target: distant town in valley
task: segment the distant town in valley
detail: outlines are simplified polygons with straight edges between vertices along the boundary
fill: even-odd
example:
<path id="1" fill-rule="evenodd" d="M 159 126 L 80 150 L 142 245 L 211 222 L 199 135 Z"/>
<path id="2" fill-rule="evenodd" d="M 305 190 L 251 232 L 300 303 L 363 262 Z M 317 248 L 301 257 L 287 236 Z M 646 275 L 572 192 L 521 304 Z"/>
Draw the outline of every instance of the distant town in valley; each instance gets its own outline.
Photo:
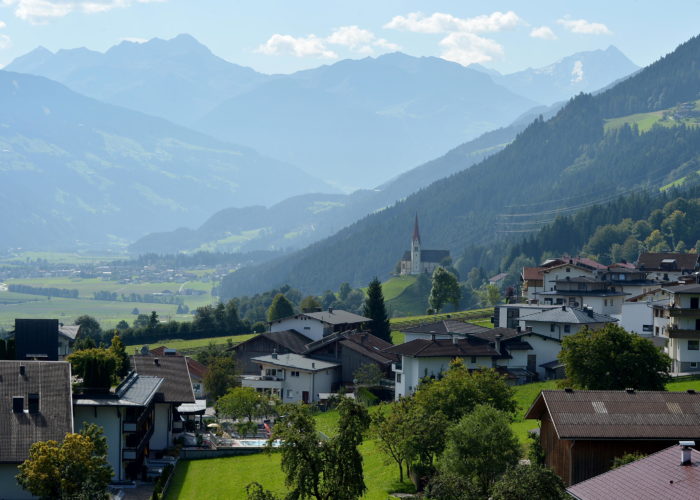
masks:
<path id="1" fill-rule="evenodd" d="M 237 500 L 695 500 L 700 497 L 700 45 L 697 5 L 591 1 L 581 5 L 519 5 L 497 12 L 489 2 L 415 2 L 409 7 L 387 2 L 342 4 L 124 0 L 4 0 L 0 10 L 0 499 Z"/>

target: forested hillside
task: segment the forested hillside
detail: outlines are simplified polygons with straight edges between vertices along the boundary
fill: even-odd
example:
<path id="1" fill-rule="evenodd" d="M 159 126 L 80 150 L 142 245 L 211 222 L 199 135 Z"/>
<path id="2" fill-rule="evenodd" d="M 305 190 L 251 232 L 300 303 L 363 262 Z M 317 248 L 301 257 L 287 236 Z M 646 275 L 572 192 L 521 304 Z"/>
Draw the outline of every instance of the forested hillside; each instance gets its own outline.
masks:
<path id="1" fill-rule="evenodd" d="M 695 127 L 655 127 L 643 134 L 628 125 L 605 133 L 604 120 L 628 114 L 667 108 L 678 103 L 696 100 L 700 85 L 700 38 L 695 37 L 664 58 L 600 95 L 578 95 L 550 120 L 537 119 L 504 150 L 469 169 L 437 182 L 389 208 L 369 216 L 331 237 L 295 254 L 254 268 L 241 270 L 228 276 L 222 286 L 224 296 L 229 297 L 287 283 L 311 293 L 336 286 L 343 280 L 357 286 L 375 275 L 386 278 L 407 246 L 412 218 L 417 212 L 421 218 L 423 243 L 426 248 L 447 248 L 459 256 L 468 245 L 484 243 L 505 245 L 524 228 L 531 231 L 534 215 L 550 219 L 563 209 L 574 210 L 635 190 L 655 189 L 696 170 L 700 149 L 700 131 Z M 513 216 L 523 216 L 524 225 L 513 223 Z"/>

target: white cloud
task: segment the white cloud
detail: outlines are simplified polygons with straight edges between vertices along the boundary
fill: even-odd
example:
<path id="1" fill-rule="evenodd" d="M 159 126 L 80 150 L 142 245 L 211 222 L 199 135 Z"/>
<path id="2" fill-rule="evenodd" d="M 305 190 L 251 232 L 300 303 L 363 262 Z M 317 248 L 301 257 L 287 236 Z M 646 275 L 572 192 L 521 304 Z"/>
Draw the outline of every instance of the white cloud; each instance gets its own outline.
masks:
<path id="1" fill-rule="evenodd" d="M 142 3 L 162 2 L 168 0 L 1 0 L 5 6 L 13 6 L 16 17 L 36 24 L 45 23 L 51 18 L 62 17 L 76 11 L 90 14 L 91 13 L 105 12 L 117 8 L 121 8 L 128 7 L 133 4 Z"/>
<path id="2" fill-rule="evenodd" d="M 288 35 L 274 34 L 263 44 L 258 47 L 255 51 L 268 55 L 279 55 L 286 54 L 298 57 L 309 57 L 309 56 L 333 59 L 338 57 L 337 53 L 327 48 L 323 39 L 319 38 L 312 34 L 305 37 L 295 37 Z"/>
<path id="3" fill-rule="evenodd" d="M 558 38 L 553 31 L 549 27 L 545 26 L 540 26 L 532 29 L 529 36 L 533 38 L 536 38 L 548 40 L 554 40 Z"/>
<path id="4" fill-rule="evenodd" d="M 344 47 L 353 52 L 361 54 L 370 55 L 375 53 L 375 48 L 383 52 L 388 51 L 394 51 L 400 49 L 398 45 L 381 38 L 377 38 L 375 34 L 368 30 L 353 25 L 336 28 L 328 37 L 322 38 L 312 34 L 305 37 L 295 37 L 290 35 L 274 34 L 266 42 L 257 48 L 255 52 L 271 55 L 280 55 L 285 54 L 300 57 L 319 57 L 332 59 L 340 57 L 334 50 L 330 49 L 328 45 Z"/>
<path id="5" fill-rule="evenodd" d="M 129 42 L 141 44 L 145 43 L 149 41 L 147 38 L 133 37 L 125 37 L 120 39 L 120 41 L 124 41 Z"/>
<path id="6" fill-rule="evenodd" d="M 1 34 L 0 37 L 0 49 L 4 49 L 10 47 L 11 45 L 11 38 L 7 35 Z"/>
<path id="7" fill-rule="evenodd" d="M 2 21 L 0 21 L 0 29 L 4 28 L 6 27 L 6 23 Z"/>
<path id="8" fill-rule="evenodd" d="M 406 16 L 397 15 L 382 27 L 388 29 L 394 29 L 419 33 L 442 33 L 459 32 L 478 33 L 495 32 L 516 27 L 524 22 L 513 10 L 504 13 L 497 11 L 487 15 L 483 15 L 470 18 L 459 18 L 450 14 L 437 12 L 428 17 L 419 12 L 410 13 Z"/>
<path id="9" fill-rule="evenodd" d="M 578 83 L 584 80 L 583 64 L 582 61 L 578 60 L 574 64 L 571 74 L 572 76 L 571 83 Z"/>
<path id="10" fill-rule="evenodd" d="M 444 48 L 441 58 L 467 66 L 470 64 L 491 61 L 495 56 L 499 56 L 503 54 L 503 47 L 493 40 L 478 36 L 472 33 L 458 32 L 449 34 L 438 43 Z"/>
<path id="11" fill-rule="evenodd" d="M 563 26 L 570 31 L 578 34 L 601 35 L 611 35 L 612 31 L 603 23 L 590 22 L 584 19 L 572 19 L 568 18 L 557 19 L 557 23 Z"/>

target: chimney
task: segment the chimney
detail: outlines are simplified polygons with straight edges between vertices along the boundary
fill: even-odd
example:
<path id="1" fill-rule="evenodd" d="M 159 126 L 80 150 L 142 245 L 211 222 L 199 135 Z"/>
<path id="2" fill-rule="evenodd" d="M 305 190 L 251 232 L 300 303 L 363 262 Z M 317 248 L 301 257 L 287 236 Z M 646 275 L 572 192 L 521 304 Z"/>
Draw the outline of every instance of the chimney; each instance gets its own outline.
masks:
<path id="1" fill-rule="evenodd" d="M 495 349 L 499 354 L 501 351 L 501 340 L 503 336 L 503 335 L 499 333 L 494 336 L 495 340 Z"/>
<path id="2" fill-rule="evenodd" d="M 633 388 L 627 388 L 626 387 L 625 392 L 629 394 L 633 394 L 635 393 L 635 389 Z"/>
<path id="3" fill-rule="evenodd" d="M 276 350 L 277 349 L 273 350 L 272 354 L 271 355 L 272 359 L 278 359 L 278 354 Z"/>
<path id="4" fill-rule="evenodd" d="M 692 449 L 695 445 L 695 441 L 680 441 L 679 444 L 681 448 L 681 465 L 686 466 L 692 465 L 692 459 L 691 452 L 692 454 Z"/>
<path id="5" fill-rule="evenodd" d="M 563 390 L 567 393 L 573 393 L 573 389 L 571 387 L 567 387 Z"/>
<path id="6" fill-rule="evenodd" d="M 26 369 L 25 365 L 20 365 L 19 368 L 19 372 L 20 376 L 25 376 L 26 374 Z"/>
<path id="7" fill-rule="evenodd" d="M 160 366 L 159 358 L 155 357 L 154 359 L 154 363 L 156 366 Z"/>
<path id="8" fill-rule="evenodd" d="M 332 307 L 329 307 L 328 309 L 328 313 L 331 314 L 333 314 L 333 310 Z"/>

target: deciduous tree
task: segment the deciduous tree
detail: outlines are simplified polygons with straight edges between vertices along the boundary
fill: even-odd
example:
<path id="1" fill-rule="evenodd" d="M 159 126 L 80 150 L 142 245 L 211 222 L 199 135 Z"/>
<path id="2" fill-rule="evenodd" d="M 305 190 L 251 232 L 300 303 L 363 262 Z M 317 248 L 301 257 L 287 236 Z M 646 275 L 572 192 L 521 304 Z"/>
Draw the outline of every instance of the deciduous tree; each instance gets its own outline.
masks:
<path id="1" fill-rule="evenodd" d="M 117 369 L 118 361 L 113 352 L 109 349 L 97 348 L 92 348 L 74 352 L 66 358 L 71 363 L 72 371 L 83 380 L 83 385 L 87 388 L 100 389 L 104 390 L 109 389 L 116 380 L 117 376 Z"/>
<path id="2" fill-rule="evenodd" d="M 597 330 L 585 328 L 574 334 L 566 337 L 563 342 L 559 358 L 565 366 L 568 382 L 575 387 L 593 390 L 623 390 L 627 388 L 634 388 L 640 390 L 664 390 L 671 364 L 671 359 L 647 339 L 628 332 L 616 324 L 608 324 Z"/>
<path id="3" fill-rule="evenodd" d="M 130 364 L 130 359 L 126 351 L 118 331 L 116 331 L 112 338 L 110 350 L 111 352 L 117 360 L 116 373 L 117 377 L 125 377 L 129 372 L 131 367 Z"/>
<path id="4" fill-rule="evenodd" d="M 433 273 L 432 280 L 432 286 L 429 298 L 429 303 L 431 307 L 436 313 L 440 311 L 446 303 L 452 303 L 457 310 L 459 303 L 461 297 L 461 293 L 456 276 L 439 265 Z"/>
<path id="5" fill-rule="evenodd" d="M 274 413 L 274 408 L 270 398 L 250 387 L 237 387 L 229 389 L 227 393 L 217 400 L 216 405 L 217 414 L 239 421 L 238 432 L 243 435 L 257 427 L 254 421 L 259 418 L 270 415 Z"/>
<path id="6" fill-rule="evenodd" d="M 528 500 L 532 499 L 545 500 L 562 500 L 569 498 L 565 491 L 565 486 L 561 479 L 550 469 L 541 465 L 535 464 L 531 465 L 519 465 L 509 468 L 494 485 L 491 491 L 491 500 Z"/>
<path id="7" fill-rule="evenodd" d="M 292 304 L 282 293 L 278 293 L 274 298 L 267 312 L 268 321 L 273 321 L 294 315 L 294 309 Z"/>
<path id="8" fill-rule="evenodd" d="M 209 359 L 208 368 L 204 378 L 204 384 L 208 394 L 212 400 L 217 400 L 226 394 L 228 390 L 239 385 L 240 383 L 237 373 L 237 367 L 235 362 L 230 356 L 217 356 Z"/>

